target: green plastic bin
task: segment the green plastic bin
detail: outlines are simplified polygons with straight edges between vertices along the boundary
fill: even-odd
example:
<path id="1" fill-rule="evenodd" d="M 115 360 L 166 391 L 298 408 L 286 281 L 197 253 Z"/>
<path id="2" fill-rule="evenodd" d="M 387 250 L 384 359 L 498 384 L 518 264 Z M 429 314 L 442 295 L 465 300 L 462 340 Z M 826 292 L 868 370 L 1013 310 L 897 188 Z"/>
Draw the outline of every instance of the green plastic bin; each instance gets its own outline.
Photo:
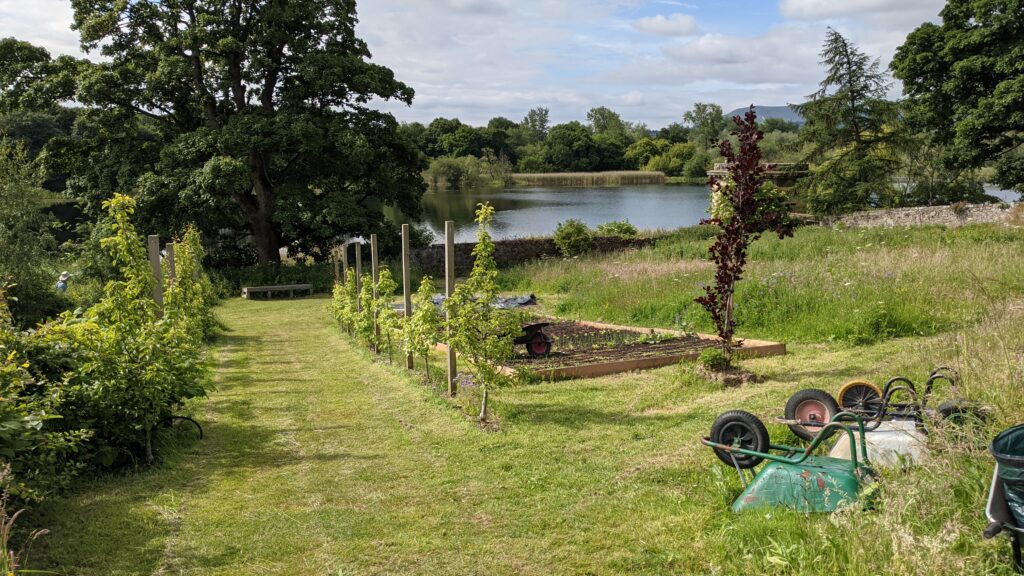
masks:
<path id="1" fill-rule="evenodd" d="M 1024 527 L 1024 425 L 1019 425 L 1003 431 L 995 437 L 990 447 L 990 451 L 998 464 L 997 470 L 998 475 L 1004 486 L 1006 503 L 1015 520 L 1018 527 Z"/>

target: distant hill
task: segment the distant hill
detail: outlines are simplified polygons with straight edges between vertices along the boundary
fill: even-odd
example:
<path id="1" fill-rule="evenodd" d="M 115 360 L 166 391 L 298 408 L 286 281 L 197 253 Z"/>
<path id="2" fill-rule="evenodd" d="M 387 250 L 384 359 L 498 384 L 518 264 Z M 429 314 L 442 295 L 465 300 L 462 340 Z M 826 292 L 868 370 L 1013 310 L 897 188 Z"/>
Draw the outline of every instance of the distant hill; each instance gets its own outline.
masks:
<path id="1" fill-rule="evenodd" d="M 763 106 L 755 105 L 755 109 L 757 113 L 759 121 L 770 118 L 778 118 L 786 121 L 793 122 L 801 125 L 805 123 L 805 119 L 788 106 Z M 746 108 L 738 108 L 724 115 L 728 119 L 737 115 L 741 116 L 746 113 Z"/>

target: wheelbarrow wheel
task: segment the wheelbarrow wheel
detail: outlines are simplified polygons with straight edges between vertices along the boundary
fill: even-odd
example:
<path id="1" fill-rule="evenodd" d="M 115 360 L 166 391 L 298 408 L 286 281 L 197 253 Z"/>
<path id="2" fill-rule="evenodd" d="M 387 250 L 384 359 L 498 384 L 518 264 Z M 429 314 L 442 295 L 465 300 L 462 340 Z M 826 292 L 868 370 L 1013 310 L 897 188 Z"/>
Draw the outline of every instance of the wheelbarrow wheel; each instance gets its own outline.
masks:
<path id="1" fill-rule="evenodd" d="M 540 357 L 547 356 L 552 351 L 552 343 L 548 337 L 541 332 L 537 332 L 526 344 L 528 354 L 532 357 Z"/>
<path id="2" fill-rule="evenodd" d="M 803 422 L 821 422 L 824 426 L 840 411 L 837 401 L 828 392 L 819 389 L 804 389 L 791 396 L 785 407 L 785 419 Z M 814 440 L 823 428 L 816 426 L 808 426 L 790 423 L 789 428 L 799 437 L 805 440 Z"/>
<path id="3" fill-rule="evenodd" d="M 710 438 L 713 442 L 720 444 L 739 447 L 747 450 L 759 452 L 768 452 L 770 444 L 768 431 L 762 421 L 754 415 L 746 411 L 736 410 L 723 413 L 713 422 Z M 735 465 L 745 469 L 752 468 L 762 462 L 763 457 L 736 453 L 716 448 L 714 452 L 721 461 L 730 466 Z"/>
<path id="4" fill-rule="evenodd" d="M 855 380 L 845 384 L 840 390 L 837 398 L 838 404 L 844 411 L 851 411 L 868 416 L 872 418 L 876 417 L 881 409 L 883 401 L 881 388 L 871 382 Z"/>

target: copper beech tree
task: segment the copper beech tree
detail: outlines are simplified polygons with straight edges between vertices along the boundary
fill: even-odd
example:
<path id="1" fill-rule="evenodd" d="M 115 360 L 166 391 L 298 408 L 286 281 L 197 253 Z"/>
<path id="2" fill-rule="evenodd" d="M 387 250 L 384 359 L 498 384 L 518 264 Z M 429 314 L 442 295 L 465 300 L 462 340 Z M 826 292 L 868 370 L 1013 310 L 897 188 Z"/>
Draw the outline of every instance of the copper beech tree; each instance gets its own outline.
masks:
<path id="1" fill-rule="evenodd" d="M 785 197 L 764 175 L 768 167 L 761 163 L 761 155 L 758 144 L 764 134 L 757 128 L 756 115 L 752 106 L 742 119 L 738 116 L 732 118 L 738 129 L 732 133 L 738 138 L 739 149 L 737 153 L 729 139 L 719 142 L 720 153 L 727 161 L 728 176 L 722 178 L 712 177 L 710 181 L 713 193 L 710 219 L 704 219 L 702 223 L 716 226 L 721 230 L 709 250 L 710 258 L 716 265 L 715 283 L 704 287 L 705 294 L 695 299 L 708 311 L 716 327 L 723 351 L 729 360 L 737 343 L 734 338 L 736 324 L 734 296 L 736 284 L 743 276 L 749 245 L 767 231 L 775 233 L 782 239 L 793 234 Z"/>

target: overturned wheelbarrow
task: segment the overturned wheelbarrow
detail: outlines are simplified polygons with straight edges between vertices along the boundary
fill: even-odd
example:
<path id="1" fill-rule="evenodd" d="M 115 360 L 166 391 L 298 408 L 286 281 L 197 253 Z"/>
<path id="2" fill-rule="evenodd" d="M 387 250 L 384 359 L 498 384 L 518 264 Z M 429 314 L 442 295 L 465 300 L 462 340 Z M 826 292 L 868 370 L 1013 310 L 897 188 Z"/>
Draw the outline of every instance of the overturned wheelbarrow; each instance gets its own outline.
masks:
<path id="1" fill-rule="evenodd" d="M 712 425 L 711 435 L 700 440 L 705 445 L 711 447 L 722 462 L 736 469 L 744 489 L 731 506 L 734 512 L 770 507 L 781 507 L 803 512 L 831 512 L 858 501 L 862 486 L 873 477 L 864 448 L 864 423 L 856 414 L 841 412 L 833 415 L 807 448 L 803 448 L 771 443 L 767 430 L 762 421 L 754 415 L 739 409 L 721 414 Z M 845 434 L 850 445 L 849 456 L 843 459 L 812 454 L 832 432 Z M 751 480 L 747 480 L 744 470 L 750 470 L 765 460 L 769 460 Z M 860 439 L 858 452 L 856 438 Z"/>
<path id="2" fill-rule="evenodd" d="M 549 355 L 553 347 L 553 339 L 542 330 L 551 324 L 546 322 L 527 325 L 522 328 L 523 334 L 513 339 L 514 345 L 525 345 L 528 355 L 532 357 L 540 357 Z"/>
<path id="3" fill-rule="evenodd" d="M 987 540 L 1002 532 L 1010 538 L 1015 569 L 1024 574 L 1024 564 L 1021 557 L 1021 540 L 1024 536 L 1024 424 L 1003 431 L 993 441 L 989 450 L 997 461 L 990 490 L 986 511 L 989 524 L 983 534 Z"/>

